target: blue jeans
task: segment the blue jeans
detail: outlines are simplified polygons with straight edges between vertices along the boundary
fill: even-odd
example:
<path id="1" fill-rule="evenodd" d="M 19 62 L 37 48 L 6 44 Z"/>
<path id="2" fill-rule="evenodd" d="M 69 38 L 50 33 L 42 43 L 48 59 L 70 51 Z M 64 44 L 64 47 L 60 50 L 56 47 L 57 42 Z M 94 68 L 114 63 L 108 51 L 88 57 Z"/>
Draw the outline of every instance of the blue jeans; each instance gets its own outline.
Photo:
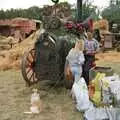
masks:
<path id="1" fill-rule="evenodd" d="M 71 66 L 71 71 L 74 77 L 74 80 L 77 81 L 79 80 L 82 74 L 82 67 L 77 65 L 73 66 Z"/>

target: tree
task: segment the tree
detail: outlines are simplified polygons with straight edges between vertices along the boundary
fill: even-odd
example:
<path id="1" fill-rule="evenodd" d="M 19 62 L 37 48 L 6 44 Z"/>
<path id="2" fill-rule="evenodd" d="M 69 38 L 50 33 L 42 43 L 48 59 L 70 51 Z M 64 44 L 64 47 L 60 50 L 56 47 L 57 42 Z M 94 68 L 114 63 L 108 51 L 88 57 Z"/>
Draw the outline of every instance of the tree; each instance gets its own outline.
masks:
<path id="1" fill-rule="evenodd" d="M 28 15 L 27 13 L 28 16 L 27 17 L 31 19 L 35 19 L 39 20 L 41 18 L 40 14 L 41 16 L 40 8 L 36 6 L 33 6 L 27 9 L 27 11 Z"/>
<path id="2" fill-rule="evenodd" d="M 118 0 L 110 0 L 109 6 L 110 5 L 111 6 L 118 5 L 119 4 L 120 6 L 120 1 Z"/>
<path id="3" fill-rule="evenodd" d="M 41 18 L 41 8 L 37 7 L 38 6 L 34 6 L 32 7 L 31 7 L 27 9 L 12 9 L 4 11 L 5 10 L 0 10 L 0 19 L 11 19 L 16 17 L 20 17 L 34 19 L 40 20 Z"/>
<path id="4" fill-rule="evenodd" d="M 36 6 L 33 6 L 27 9 L 15 9 L 5 10 L 7 11 L 0 10 L 0 19 L 11 19 L 17 17 L 21 17 L 25 18 L 34 19 L 40 20 L 42 19 L 42 15 L 44 8 L 40 8 Z M 78 9 L 72 9 L 72 15 L 73 17 L 77 17 L 74 19 L 79 21 L 83 20 L 82 21 L 86 19 L 88 17 L 92 15 L 93 15 L 93 18 L 99 17 L 98 16 L 96 13 L 96 11 L 97 7 L 92 5 L 92 2 L 88 2 L 91 0 L 84 0 L 84 2 L 81 0 L 76 0 L 78 1 L 77 4 L 78 2 L 78 7 L 77 7 Z M 59 6 L 61 6 L 61 9 L 63 6 L 64 10 L 62 9 L 63 13 L 65 13 L 69 15 L 71 15 L 66 12 L 68 10 L 70 10 L 71 12 L 71 7 L 69 3 L 67 2 L 66 2 L 59 3 Z M 45 11 L 45 13 L 48 9 L 48 6 Z M 58 0 L 53 0 L 56 1 Z M 81 7 L 82 4 L 82 9 Z M 57 7 L 57 4 L 56 5 Z"/>
<path id="5" fill-rule="evenodd" d="M 82 15 L 83 16 L 79 18 L 81 21 L 82 19 L 82 21 L 91 16 L 92 18 L 96 20 L 96 19 L 100 19 L 98 18 L 99 16 L 99 12 L 95 12 L 98 11 L 97 6 L 92 5 L 92 1 L 88 0 L 86 0 L 82 1 L 82 9 L 80 9 L 81 7 L 81 1 L 78 0 L 80 7 L 78 5 L 77 9 L 72 9 L 73 16 L 75 16 L 75 20 L 76 18 L 79 22 L 78 17 L 79 12 L 81 16 Z M 78 10 L 79 9 L 81 10 Z"/>
<path id="6" fill-rule="evenodd" d="M 77 21 L 81 21 L 82 19 L 82 6 L 83 0 L 77 0 Z"/>
<path id="7" fill-rule="evenodd" d="M 99 11 L 97 7 L 97 6 L 92 5 L 92 3 L 91 2 L 87 2 L 86 4 L 86 1 L 83 5 L 83 18 L 85 19 L 90 16 L 95 20 L 96 20 L 100 19 L 97 17 L 99 17 Z M 96 12 L 97 10 L 98 12 Z"/>
<path id="8" fill-rule="evenodd" d="M 102 14 L 103 18 L 107 19 L 110 23 L 120 23 L 120 11 L 119 13 L 120 9 L 120 2 L 117 0 L 111 0 L 109 6 L 102 11 Z"/>
<path id="9" fill-rule="evenodd" d="M 2 11 L 1 9 L 0 14 L 0 19 L 5 19 L 6 17 L 6 15 L 3 9 Z"/>

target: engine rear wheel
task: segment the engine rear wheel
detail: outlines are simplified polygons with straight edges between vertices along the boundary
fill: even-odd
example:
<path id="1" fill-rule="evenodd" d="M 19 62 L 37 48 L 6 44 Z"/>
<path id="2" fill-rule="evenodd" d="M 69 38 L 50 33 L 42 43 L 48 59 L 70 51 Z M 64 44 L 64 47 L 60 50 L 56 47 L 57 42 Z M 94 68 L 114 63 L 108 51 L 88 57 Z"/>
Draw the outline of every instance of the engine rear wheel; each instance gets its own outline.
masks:
<path id="1" fill-rule="evenodd" d="M 22 75 L 27 84 L 28 86 L 29 84 L 29 86 L 38 82 L 38 78 L 37 80 L 36 75 L 34 68 L 35 68 L 35 49 L 31 49 L 30 51 L 24 53 L 21 64 L 21 69 Z"/>

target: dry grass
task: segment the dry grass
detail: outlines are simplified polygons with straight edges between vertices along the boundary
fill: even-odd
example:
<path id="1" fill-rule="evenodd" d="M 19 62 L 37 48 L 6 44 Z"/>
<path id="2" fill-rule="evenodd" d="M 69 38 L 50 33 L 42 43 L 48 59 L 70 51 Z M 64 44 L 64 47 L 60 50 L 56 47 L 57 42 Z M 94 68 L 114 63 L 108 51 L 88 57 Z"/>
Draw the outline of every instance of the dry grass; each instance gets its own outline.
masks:
<path id="1" fill-rule="evenodd" d="M 101 53 L 98 54 L 97 53 L 96 58 L 99 60 L 95 62 L 97 63 L 101 63 L 102 61 L 102 63 L 106 62 L 104 63 L 111 62 L 120 62 L 120 52 L 112 51 L 107 51 L 109 52 Z"/>
<path id="2" fill-rule="evenodd" d="M 8 71 L 2 72 L 1 70 L 0 75 L 0 108 L 1 106 L 0 113 L 0 119 L 3 120 L 47 120 L 83 120 L 82 113 L 74 111 L 74 107 L 75 107 L 69 94 L 70 91 L 65 89 L 66 88 L 51 88 L 48 86 L 42 85 L 40 81 L 40 83 L 29 88 L 27 87 L 25 87 L 25 83 L 23 79 L 22 78 L 20 71 Z M 40 95 L 43 102 L 43 112 L 37 115 L 34 115 L 24 114 L 25 111 L 29 111 L 30 105 L 30 98 L 32 91 L 33 88 L 38 88 L 39 90 Z M 120 69 L 120 62 L 100 61 L 98 65 L 103 66 L 111 66 L 115 71 L 116 72 L 120 74 L 119 67 Z"/>
<path id="3" fill-rule="evenodd" d="M 82 115 L 80 112 L 75 112 L 74 109 L 74 105 L 70 96 L 69 95 L 69 91 L 64 88 L 51 88 L 47 86 L 41 86 L 40 83 L 31 87 L 32 88 L 25 87 L 25 83 L 21 76 L 20 72 L 10 71 L 6 71 L 4 72 L 0 72 L 0 108 L 1 106 L 0 112 L 1 120 L 39 120 L 74 120 L 83 120 Z M 25 111 L 29 111 L 30 105 L 30 98 L 32 91 L 33 88 L 38 88 L 40 93 L 41 98 L 43 102 L 43 112 L 37 115 L 34 115 L 24 114 Z"/>

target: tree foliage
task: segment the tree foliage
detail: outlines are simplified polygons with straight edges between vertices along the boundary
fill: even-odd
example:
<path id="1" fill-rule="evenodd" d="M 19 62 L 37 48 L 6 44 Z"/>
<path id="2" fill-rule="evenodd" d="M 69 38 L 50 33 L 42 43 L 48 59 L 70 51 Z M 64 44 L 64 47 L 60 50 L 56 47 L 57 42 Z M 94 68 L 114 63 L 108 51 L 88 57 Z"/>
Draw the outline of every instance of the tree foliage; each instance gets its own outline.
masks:
<path id="1" fill-rule="evenodd" d="M 97 7 L 98 6 L 92 5 L 92 1 L 88 0 L 84 0 L 82 7 L 82 20 L 84 20 L 89 17 L 91 17 L 95 20 L 98 20 L 99 18 L 99 11 Z M 73 13 L 74 16 L 77 17 L 76 13 L 77 15 L 76 10 L 76 9 L 72 9 Z M 97 12 L 96 13 L 96 11 L 97 11 Z"/>
<path id="2" fill-rule="evenodd" d="M 83 19 L 85 19 L 90 16 L 95 20 L 100 19 L 98 18 L 99 14 L 99 13 L 97 6 L 92 5 L 92 3 L 91 2 L 87 2 L 86 4 L 86 1 L 83 5 Z M 98 12 L 96 12 L 97 10 Z"/>
<path id="3" fill-rule="evenodd" d="M 25 18 L 34 19 L 41 20 L 42 18 L 42 16 L 43 8 L 40 8 L 36 6 L 33 6 L 27 9 L 12 9 L 4 11 L 5 10 L 0 10 L 0 19 L 11 19 L 17 17 L 21 17 Z M 87 1 L 89 0 L 85 0 L 88 2 L 84 2 L 83 5 L 83 10 L 82 15 L 83 13 L 82 19 L 84 20 L 88 17 L 92 15 L 94 19 L 95 18 L 98 19 L 98 14 L 97 16 L 96 11 L 97 7 L 92 5 L 92 3 L 90 2 Z M 67 2 L 61 2 L 63 3 L 59 3 L 61 7 L 62 5 L 68 7 L 70 10 L 69 6 L 70 8 L 70 4 Z M 73 8 L 72 10 L 72 14 L 75 18 L 76 14 L 76 8 Z"/>
<path id="4" fill-rule="evenodd" d="M 120 23 L 120 2 L 117 0 L 111 0 L 109 6 L 103 10 L 102 14 L 103 18 L 107 19 L 109 22 L 114 23 Z"/>
<path id="5" fill-rule="evenodd" d="M 5 10 L 0 10 L 0 19 L 11 19 L 16 17 L 20 17 L 34 19 L 39 19 L 37 20 L 41 19 L 41 13 L 40 15 L 41 11 L 41 8 L 37 7 L 38 6 L 34 6 L 32 7 L 31 7 L 27 9 L 12 9 L 4 11 Z"/>

